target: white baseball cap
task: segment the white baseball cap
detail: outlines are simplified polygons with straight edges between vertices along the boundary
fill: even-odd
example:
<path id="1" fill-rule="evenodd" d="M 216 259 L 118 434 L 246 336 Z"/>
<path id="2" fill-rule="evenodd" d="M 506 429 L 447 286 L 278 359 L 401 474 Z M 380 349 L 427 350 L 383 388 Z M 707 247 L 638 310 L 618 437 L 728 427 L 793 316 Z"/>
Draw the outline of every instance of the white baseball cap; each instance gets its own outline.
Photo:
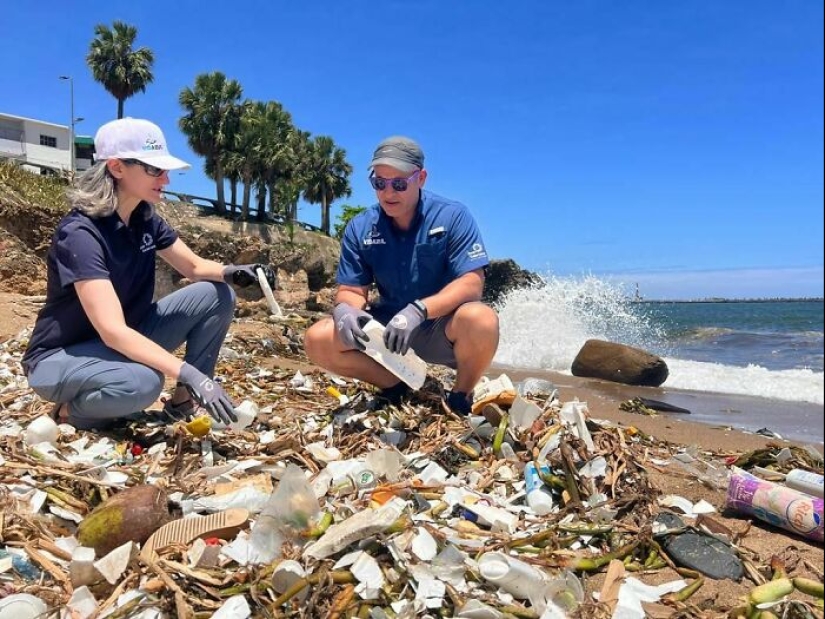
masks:
<path id="1" fill-rule="evenodd" d="M 158 126 L 147 120 L 128 117 L 108 122 L 100 127 L 95 136 L 95 157 L 98 161 L 110 159 L 135 159 L 147 164 L 166 170 L 189 168 L 189 164 L 169 154 L 163 133 Z"/>

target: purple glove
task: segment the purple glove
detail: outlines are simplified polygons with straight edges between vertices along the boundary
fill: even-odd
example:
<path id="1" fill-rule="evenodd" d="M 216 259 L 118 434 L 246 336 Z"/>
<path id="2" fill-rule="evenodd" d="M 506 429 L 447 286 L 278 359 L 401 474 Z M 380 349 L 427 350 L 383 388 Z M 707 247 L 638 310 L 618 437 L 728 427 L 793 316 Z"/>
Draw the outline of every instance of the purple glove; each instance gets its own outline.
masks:
<path id="1" fill-rule="evenodd" d="M 409 350 L 410 345 L 410 341 L 414 332 L 426 318 L 425 314 L 413 303 L 410 303 L 391 319 L 384 332 L 384 343 L 387 349 L 391 352 L 403 355 Z"/>
<path id="2" fill-rule="evenodd" d="M 221 386 L 194 367 L 184 361 L 180 371 L 178 380 L 185 385 L 191 396 L 201 407 L 205 408 L 212 418 L 226 425 L 237 420 L 237 416 L 234 411 L 234 406 Z"/>
<path id="3" fill-rule="evenodd" d="M 332 314 L 335 328 L 338 333 L 340 339 L 345 346 L 352 349 L 365 350 L 365 346 L 362 340 L 368 339 L 365 333 L 362 329 L 363 324 L 372 319 L 371 315 L 364 311 L 342 302 L 335 306 Z"/>
<path id="4" fill-rule="evenodd" d="M 236 265 L 229 265 L 224 268 L 223 273 L 223 278 L 226 283 L 236 285 L 240 287 L 246 287 L 259 282 L 257 274 L 257 269 L 263 269 L 268 285 L 274 290 L 276 288 L 277 280 L 274 270 L 268 265 L 257 263 L 256 264 Z"/>

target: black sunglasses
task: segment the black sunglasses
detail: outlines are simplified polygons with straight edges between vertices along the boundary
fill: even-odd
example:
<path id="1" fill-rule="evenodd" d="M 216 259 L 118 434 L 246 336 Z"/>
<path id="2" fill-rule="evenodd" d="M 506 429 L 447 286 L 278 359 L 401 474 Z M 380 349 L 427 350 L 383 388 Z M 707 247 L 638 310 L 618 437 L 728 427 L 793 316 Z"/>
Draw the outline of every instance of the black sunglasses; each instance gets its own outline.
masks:
<path id="1" fill-rule="evenodd" d="M 167 170 L 154 166 L 145 163 L 139 160 L 135 159 L 122 159 L 123 163 L 130 165 L 138 165 L 142 167 L 148 176 L 157 178 L 163 175 Z"/>
<path id="2" fill-rule="evenodd" d="M 397 178 L 387 179 L 373 175 L 369 177 L 370 182 L 373 188 L 377 191 L 384 191 L 389 184 L 395 192 L 405 192 L 408 188 L 408 184 L 416 178 L 422 170 L 418 169 L 413 174 L 406 178 Z"/>

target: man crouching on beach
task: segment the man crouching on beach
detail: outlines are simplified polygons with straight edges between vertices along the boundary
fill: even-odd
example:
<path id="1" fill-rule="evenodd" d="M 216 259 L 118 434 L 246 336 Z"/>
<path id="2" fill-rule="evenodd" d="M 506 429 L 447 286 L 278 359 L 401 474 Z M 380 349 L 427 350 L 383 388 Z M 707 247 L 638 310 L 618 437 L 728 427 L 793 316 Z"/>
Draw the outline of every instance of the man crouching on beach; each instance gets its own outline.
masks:
<path id="1" fill-rule="evenodd" d="M 404 355 L 410 348 L 427 362 L 456 369 L 455 381 L 446 403 L 456 414 L 467 415 L 470 411 L 472 390 L 489 366 L 497 349 L 499 334 L 498 315 L 481 301 L 488 259 L 479 230 L 469 210 L 462 204 L 423 190 L 427 178 L 423 152 L 416 142 L 406 137 L 391 137 L 380 143 L 374 152 L 369 180 L 376 192 L 378 203 L 353 218 L 347 225 L 342 242 L 333 315 L 314 324 L 305 335 L 305 349 L 311 361 L 336 374 L 369 382 L 380 389 L 379 398 L 396 405 L 408 392 L 408 386 L 362 352 L 366 336 L 361 327 L 371 317 L 387 326 L 383 340 L 390 351 Z M 381 298 L 374 306 L 368 306 L 368 293 L 374 283 Z"/>

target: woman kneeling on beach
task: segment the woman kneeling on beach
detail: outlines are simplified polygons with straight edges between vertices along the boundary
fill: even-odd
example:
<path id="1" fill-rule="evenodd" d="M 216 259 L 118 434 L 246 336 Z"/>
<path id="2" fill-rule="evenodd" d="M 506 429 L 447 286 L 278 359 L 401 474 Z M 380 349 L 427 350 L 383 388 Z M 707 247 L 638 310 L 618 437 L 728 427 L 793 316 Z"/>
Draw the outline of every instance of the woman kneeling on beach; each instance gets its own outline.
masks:
<path id="1" fill-rule="evenodd" d="M 47 258 L 47 292 L 45 305 L 39 314 L 22 363 L 31 387 L 40 397 L 56 403 L 52 416 L 82 429 L 106 428 L 120 420 L 141 419 L 141 411 L 158 399 L 167 376 L 178 380 L 176 388 L 162 410 L 171 418 L 187 418 L 201 405 L 215 419 L 224 423 L 236 420 L 233 404 L 221 386 L 212 380 L 219 351 L 233 316 L 235 294 L 228 284 L 244 286 L 257 282 L 257 269 L 262 269 L 272 288 L 276 284 L 272 268 L 262 265 L 224 265 L 196 256 L 152 207 L 169 181 L 168 171 L 190 166 L 169 154 L 160 128 L 146 120 L 125 118 L 104 124 L 95 135 L 96 162 L 67 193 L 72 209 L 58 224 Z M 183 276 L 195 282 L 153 303 L 156 253 Z M 170 352 L 186 343 L 184 362 Z"/>

